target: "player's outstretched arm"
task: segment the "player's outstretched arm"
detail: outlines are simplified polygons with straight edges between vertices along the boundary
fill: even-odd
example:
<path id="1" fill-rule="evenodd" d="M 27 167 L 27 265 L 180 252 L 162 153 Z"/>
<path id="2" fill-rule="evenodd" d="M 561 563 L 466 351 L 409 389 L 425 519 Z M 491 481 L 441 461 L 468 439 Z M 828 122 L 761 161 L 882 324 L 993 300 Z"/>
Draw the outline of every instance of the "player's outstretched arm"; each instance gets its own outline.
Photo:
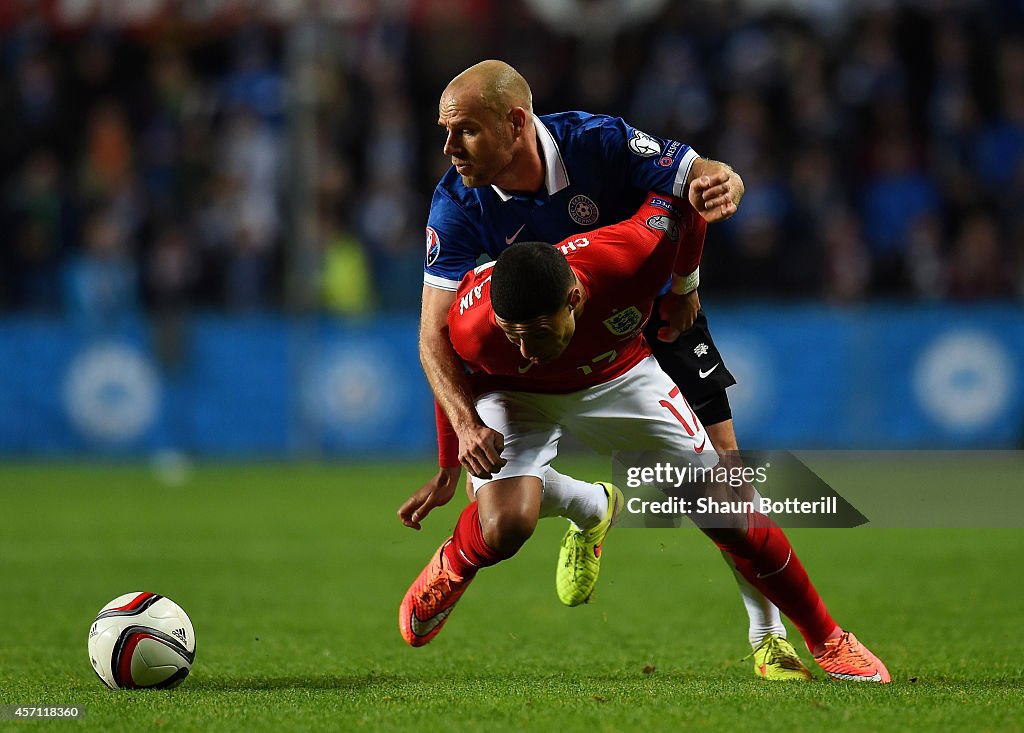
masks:
<path id="1" fill-rule="evenodd" d="M 698 158 L 691 167 L 687 184 L 688 197 L 692 206 L 707 222 L 712 223 L 726 220 L 735 214 L 745 191 L 742 179 L 730 166 L 721 162 L 703 158 Z"/>
<path id="2" fill-rule="evenodd" d="M 421 529 L 421 521 L 436 507 L 445 505 L 452 499 L 459 483 L 462 473 L 462 466 L 451 468 L 440 467 L 438 473 L 422 486 L 407 500 L 402 504 L 397 513 L 400 520 L 406 526 L 416 530 Z"/>
<path id="3" fill-rule="evenodd" d="M 459 439 L 459 461 L 475 476 L 488 479 L 507 462 L 499 456 L 503 449 L 503 436 L 484 424 L 474 406 L 470 384 L 459 358 L 451 344 L 448 334 L 447 313 L 456 295 L 452 292 L 424 285 L 419 338 L 419 353 L 422 366 L 435 397 L 450 421 Z"/>

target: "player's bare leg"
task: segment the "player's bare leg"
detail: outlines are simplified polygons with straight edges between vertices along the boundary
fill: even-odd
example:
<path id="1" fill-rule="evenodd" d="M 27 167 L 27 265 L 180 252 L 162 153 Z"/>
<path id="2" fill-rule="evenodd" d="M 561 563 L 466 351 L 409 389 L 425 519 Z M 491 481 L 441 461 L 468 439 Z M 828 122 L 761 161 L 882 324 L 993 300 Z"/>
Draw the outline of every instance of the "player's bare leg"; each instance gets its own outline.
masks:
<path id="1" fill-rule="evenodd" d="M 560 473 L 550 466 L 544 474 L 540 517 L 563 517 L 571 524 L 561 542 L 556 570 L 556 593 L 563 604 L 571 607 L 587 602 L 592 598 L 599 575 L 604 542 L 614 520 L 624 505 L 623 492 L 608 482 L 586 482 Z M 466 490 L 471 502 L 475 497 L 471 479 L 467 478 Z"/>
<path id="2" fill-rule="evenodd" d="M 532 534 L 540 515 L 542 488 L 541 479 L 531 476 L 520 476 L 488 482 L 478 490 L 476 496 L 480 509 L 480 522 L 483 539 L 489 547 L 506 558 L 515 554 Z"/>

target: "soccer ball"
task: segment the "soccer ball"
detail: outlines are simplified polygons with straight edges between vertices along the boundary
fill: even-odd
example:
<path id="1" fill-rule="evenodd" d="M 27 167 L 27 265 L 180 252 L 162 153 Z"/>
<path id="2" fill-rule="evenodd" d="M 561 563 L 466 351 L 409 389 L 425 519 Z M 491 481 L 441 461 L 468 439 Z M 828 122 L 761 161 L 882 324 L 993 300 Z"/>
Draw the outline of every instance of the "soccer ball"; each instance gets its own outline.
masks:
<path id="1" fill-rule="evenodd" d="M 183 609 L 171 600 L 153 593 L 135 592 L 117 597 L 100 610 L 90 628 L 88 643 L 89 656 L 94 671 L 104 684 L 113 689 L 140 688 L 172 688 L 180 684 L 189 673 L 195 657 L 196 644 L 192 623 Z"/>

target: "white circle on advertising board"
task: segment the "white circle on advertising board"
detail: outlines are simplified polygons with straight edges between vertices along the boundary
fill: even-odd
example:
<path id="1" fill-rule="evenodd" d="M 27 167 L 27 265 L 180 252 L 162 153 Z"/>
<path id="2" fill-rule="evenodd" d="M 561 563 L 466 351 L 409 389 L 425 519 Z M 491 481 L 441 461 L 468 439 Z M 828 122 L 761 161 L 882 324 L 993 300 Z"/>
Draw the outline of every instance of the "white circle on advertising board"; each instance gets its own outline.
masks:
<path id="1" fill-rule="evenodd" d="M 134 348 L 123 344 L 102 344 L 88 347 L 73 358 L 65 374 L 63 394 L 65 407 L 72 423 L 83 435 L 93 440 L 110 443 L 127 443 L 139 437 L 152 425 L 158 413 L 160 385 L 158 374 L 147 357 Z"/>
<path id="2" fill-rule="evenodd" d="M 375 429 L 392 422 L 396 417 L 396 392 L 403 392 L 394 382 L 388 353 L 367 348 L 359 351 L 343 349 L 329 353 L 323 357 L 305 388 L 306 409 L 327 427 L 346 428 Z"/>
<path id="3" fill-rule="evenodd" d="M 984 427 L 999 418 L 1010 396 L 1013 385 L 1013 368 L 1005 347 L 990 335 L 979 331 L 959 330 L 944 334 L 926 346 L 917 360 L 913 373 L 913 387 L 917 401 L 925 413 L 939 425 L 952 430 L 969 430 Z"/>

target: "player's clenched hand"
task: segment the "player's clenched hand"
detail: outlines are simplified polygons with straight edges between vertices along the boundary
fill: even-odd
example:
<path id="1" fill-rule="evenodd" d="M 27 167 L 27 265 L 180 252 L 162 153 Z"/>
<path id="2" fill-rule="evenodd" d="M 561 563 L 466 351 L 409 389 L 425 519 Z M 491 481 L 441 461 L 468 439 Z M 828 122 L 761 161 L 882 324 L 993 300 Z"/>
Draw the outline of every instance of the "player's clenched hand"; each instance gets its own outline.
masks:
<path id="1" fill-rule="evenodd" d="M 704 167 L 704 174 L 693 179 L 688 190 L 688 199 L 696 211 L 709 223 L 719 222 L 729 218 L 736 213 L 745 189 L 741 178 L 730 167 L 709 160 Z"/>
<path id="2" fill-rule="evenodd" d="M 474 477 L 488 479 L 508 462 L 499 456 L 504 448 L 504 440 L 502 434 L 483 425 L 479 425 L 467 429 L 458 431 L 459 443 L 459 460 Z"/>
<path id="3" fill-rule="evenodd" d="M 406 526 L 417 530 L 421 529 L 420 523 L 432 509 L 445 504 L 451 500 L 457 488 L 462 471 L 461 467 L 455 468 L 440 468 L 438 473 L 413 494 L 398 510 L 398 517 Z"/>
<path id="4" fill-rule="evenodd" d="M 659 341 L 671 343 L 676 341 L 682 332 L 690 329 L 693 325 L 700 310 L 700 303 L 698 293 L 694 290 L 684 295 L 669 292 L 661 300 L 659 308 L 659 314 L 662 319 L 668 321 L 670 325 L 659 328 L 657 335 Z"/>

